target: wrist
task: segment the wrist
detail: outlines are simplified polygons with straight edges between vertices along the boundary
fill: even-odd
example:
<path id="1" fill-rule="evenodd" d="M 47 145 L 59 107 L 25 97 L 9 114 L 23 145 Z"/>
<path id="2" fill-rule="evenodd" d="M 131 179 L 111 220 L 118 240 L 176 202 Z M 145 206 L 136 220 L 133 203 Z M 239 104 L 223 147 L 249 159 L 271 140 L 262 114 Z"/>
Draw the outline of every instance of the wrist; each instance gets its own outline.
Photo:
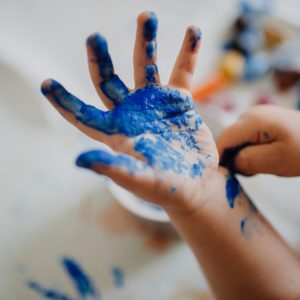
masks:
<path id="1" fill-rule="evenodd" d="M 182 201 L 178 201 L 175 205 L 170 204 L 163 207 L 168 214 L 171 220 L 178 219 L 187 219 L 195 216 L 203 218 L 209 217 L 212 214 L 220 207 L 219 203 L 224 203 L 224 196 L 226 193 L 226 178 L 228 173 L 229 173 L 227 169 L 223 167 L 218 167 L 217 171 L 212 171 L 211 177 L 203 187 L 199 187 L 199 193 L 192 198 L 194 199 L 182 199 Z"/>

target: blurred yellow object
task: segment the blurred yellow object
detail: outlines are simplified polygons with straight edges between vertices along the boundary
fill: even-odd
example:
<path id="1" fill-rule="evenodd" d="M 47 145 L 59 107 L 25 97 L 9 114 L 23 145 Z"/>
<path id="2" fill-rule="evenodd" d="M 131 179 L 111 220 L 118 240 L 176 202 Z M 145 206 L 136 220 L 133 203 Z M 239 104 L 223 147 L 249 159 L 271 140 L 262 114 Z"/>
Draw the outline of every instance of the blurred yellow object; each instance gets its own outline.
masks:
<path id="1" fill-rule="evenodd" d="M 244 68 L 245 64 L 244 57 L 237 51 L 232 50 L 227 52 L 226 52 L 222 58 L 220 65 L 219 71 L 208 81 L 204 84 L 197 87 L 192 93 L 193 99 L 197 102 L 204 102 L 208 100 L 208 97 L 212 95 L 212 94 L 221 90 L 227 86 L 233 81 L 240 78 L 244 72 Z"/>
<path id="2" fill-rule="evenodd" d="M 240 52 L 232 50 L 225 53 L 221 61 L 220 68 L 221 73 L 223 73 L 224 77 L 228 79 L 230 81 L 237 79 L 241 77 L 244 71 L 245 60 L 243 56 Z"/>

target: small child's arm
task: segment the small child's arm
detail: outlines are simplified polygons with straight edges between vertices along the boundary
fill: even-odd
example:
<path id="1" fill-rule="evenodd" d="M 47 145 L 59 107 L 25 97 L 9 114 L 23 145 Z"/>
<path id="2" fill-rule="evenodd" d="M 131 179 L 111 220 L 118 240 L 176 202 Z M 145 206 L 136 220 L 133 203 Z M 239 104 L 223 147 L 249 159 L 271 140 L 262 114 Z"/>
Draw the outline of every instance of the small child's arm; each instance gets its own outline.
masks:
<path id="1" fill-rule="evenodd" d="M 86 104 L 70 93 L 56 81 L 48 80 L 43 83 L 42 92 L 64 118 L 91 138 L 107 144 L 113 151 L 95 150 L 81 154 L 76 161 L 77 165 L 107 176 L 125 188 L 139 196 L 164 208 L 180 234 L 190 245 L 203 268 L 214 292 L 218 299 L 296 299 L 300 294 L 300 268 L 295 257 L 266 221 L 259 214 L 254 206 L 241 189 L 236 179 L 224 169 L 218 168 L 219 161 L 217 148 L 210 131 L 195 110 L 189 91 L 197 54 L 200 46 L 200 30 L 194 27 L 188 28 L 168 85 L 161 85 L 156 64 L 156 41 L 157 19 L 153 13 L 144 13 L 139 16 L 134 56 L 134 66 L 135 88 L 131 90 L 124 84 L 115 72 L 105 39 L 96 33 L 87 40 L 87 47 L 90 73 L 97 92 L 109 110 L 103 111 Z"/>
<path id="2" fill-rule="evenodd" d="M 166 208 L 173 224 L 186 242 L 190 245 L 200 264 L 217 299 L 228 300 L 247 300 L 262 299 L 267 300 L 300 299 L 300 265 L 298 257 L 292 251 L 268 222 L 259 212 L 247 195 L 243 191 L 235 177 L 225 169 L 220 167 L 216 175 L 203 194 L 202 203 L 194 211 L 188 211 L 183 208 L 174 207 Z"/>

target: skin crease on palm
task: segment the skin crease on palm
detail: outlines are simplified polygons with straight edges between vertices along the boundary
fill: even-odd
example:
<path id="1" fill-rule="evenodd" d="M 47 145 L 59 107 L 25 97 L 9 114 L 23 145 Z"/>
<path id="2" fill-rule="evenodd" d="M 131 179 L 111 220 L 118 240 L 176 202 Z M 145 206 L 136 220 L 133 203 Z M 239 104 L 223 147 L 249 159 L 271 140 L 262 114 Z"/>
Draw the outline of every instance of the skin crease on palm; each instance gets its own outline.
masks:
<path id="1" fill-rule="evenodd" d="M 210 131 L 196 111 L 189 91 L 199 49 L 201 34 L 199 29 L 191 26 L 187 29 L 183 43 L 170 78 L 168 85 L 161 85 L 156 64 L 156 45 L 157 19 L 154 13 L 145 12 L 139 15 L 134 53 L 134 68 L 135 88 L 130 91 L 115 73 L 109 53 L 106 41 L 100 34 L 91 35 L 87 40 L 87 49 L 90 74 L 95 87 L 101 99 L 109 110 L 105 112 L 86 104 L 65 90 L 63 86 L 51 79 L 45 81 L 42 85 L 42 92 L 65 119 L 92 138 L 108 145 L 113 151 L 94 150 L 81 154 L 76 162 L 78 166 L 91 169 L 96 172 L 109 177 L 122 186 L 147 200 L 162 206 L 174 205 L 174 200 L 187 202 L 191 209 L 200 204 L 203 197 L 201 193 L 214 175 L 218 166 L 218 155 L 215 143 Z"/>

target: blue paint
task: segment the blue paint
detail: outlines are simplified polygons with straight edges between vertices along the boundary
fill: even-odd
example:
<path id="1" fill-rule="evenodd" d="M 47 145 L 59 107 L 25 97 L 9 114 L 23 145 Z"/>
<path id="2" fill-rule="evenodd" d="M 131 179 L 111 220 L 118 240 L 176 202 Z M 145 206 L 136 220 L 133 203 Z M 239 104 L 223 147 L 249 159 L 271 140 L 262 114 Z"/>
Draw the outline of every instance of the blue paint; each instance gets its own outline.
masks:
<path id="1" fill-rule="evenodd" d="M 84 299 L 88 297 L 92 297 L 95 299 L 99 299 L 99 295 L 93 283 L 89 277 L 83 270 L 77 262 L 70 258 L 66 257 L 62 259 L 62 264 L 70 278 L 72 279 L 74 286 L 77 291 L 79 296 L 80 296 Z"/>
<path id="2" fill-rule="evenodd" d="M 177 187 L 171 187 L 170 191 L 173 193 L 175 193 L 177 189 L 175 188 Z"/>
<path id="3" fill-rule="evenodd" d="M 118 76 L 114 74 L 114 70 L 113 65 L 108 49 L 107 43 L 105 39 L 100 35 L 96 33 L 92 35 L 87 39 L 87 43 L 91 48 L 96 58 L 96 62 L 99 68 L 99 75 L 102 79 L 100 84 L 100 88 L 105 96 L 111 100 L 116 104 L 120 102 L 128 95 L 129 91 L 128 89 Z"/>
<path id="4" fill-rule="evenodd" d="M 60 300 L 71 300 L 73 299 L 66 295 L 58 291 L 43 288 L 41 285 L 34 281 L 29 281 L 28 283 L 28 287 L 39 294 L 43 297 L 47 299 Z"/>
<path id="5" fill-rule="evenodd" d="M 250 146 L 254 143 L 248 141 L 234 147 L 228 148 L 224 150 L 220 160 L 220 165 L 224 167 L 228 168 L 231 173 L 236 173 L 239 171 L 236 169 L 235 162 L 236 158 L 239 152 L 246 147 Z"/>
<path id="6" fill-rule="evenodd" d="M 121 268 L 118 266 L 113 266 L 111 269 L 111 273 L 113 278 L 114 284 L 114 285 L 116 288 L 120 288 L 124 287 L 125 281 L 125 273 L 122 268 Z"/>
<path id="7" fill-rule="evenodd" d="M 189 37 L 190 47 L 191 51 L 194 51 L 198 44 L 201 38 L 202 34 L 199 28 L 191 28 L 189 29 L 190 39 Z"/>
<path id="8" fill-rule="evenodd" d="M 103 37 L 97 33 L 96 33 L 92 35 L 87 39 L 87 45 L 91 47 L 96 58 L 96 62 L 98 63 L 99 67 L 99 74 L 103 80 L 109 80 L 114 73 L 114 71 L 113 64 L 108 50 L 108 46 L 106 41 L 104 37 Z"/>
<path id="9" fill-rule="evenodd" d="M 147 20 L 145 21 L 143 29 L 143 35 L 145 40 L 147 41 L 151 41 L 156 38 L 158 24 L 158 20 L 156 16 L 153 12 L 150 12 L 150 13 Z"/>
<path id="10" fill-rule="evenodd" d="M 198 160 L 198 162 L 194 164 L 193 163 L 190 169 L 190 176 L 193 178 L 197 177 L 201 177 L 204 169 L 205 169 L 205 166 L 201 160 Z"/>
<path id="11" fill-rule="evenodd" d="M 103 93 L 104 94 L 116 104 L 121 103 L 124 98 L 129 94 L 129 90 L 128 89 L 125 85 L 120 79 L 117 75 L 113 75 L 110 79 L 110 80 L 103 81 L 100 83 L 100 87 Z"/>
<path id="12" fill-rule="evenodd" d="M 77 166 L 85 168 L 91 168 L 93 164 L 99 164 L 107 166 L 117 166 L 126 168 L 126 169 L 129 173 L 133 174 L 139 169 L 144 169 L 142 163 L 138 164 L 137 160 L 127 155 L 120 154 L 116 155 L 106 151 L 100 150 L 91 150 L 93 151 L 86 152 L 82 154 L 77 158 L 76 163 Z"/>
<path id="13" fill-rule="evenodd" d="M 85 125 L 110 135 L 115 134 L 120 134 L 134 139 L 135 145 L 135 151 L 143 155 L 147 163 L 158 170 L 165 171 L 169 170 L 179 174 L 186 174 L 194 178 L 202 176 L 205 166 L 202 161 L 190 162 L 185 158 L 185 154 L 191 151 L 197 154 L 202 153 L 198 144 L 197 133 L 203 123 L 201 117 L 195 112 L 193 101 L 188 95 L 184 95 L 178 90 L 171 89 L 167 87 L 162 87 L 152 84 L 127 95 L 114 109 L 105 112 L 83 102 L 68 92 L 57 81 L 49 81 L 48 84 L 42 87 L 42 92 L 49 97 L 64 109 L 72 113 L 75 118 Z M 115 164 L 120 165 L 126 168 L 132 173 L 134 170 L 134 165 L 133 161 L 123 156 L 113 156 L 100 151 L 100 153 L 90 153 L 80 157 L 77 163 L 83 167 L 90 167 L 92 163 L 93 159 L 97 162 L 108 165 Z M 173 142 L 179 144 L 181 149 L 175 148 L 171 145 Z M 146 136 L 143 134 L 151 134 Z"/>
<path id="14" fill-rule="evenodd" d="M 175 149 L 169 144 L 164 141 L 161 137 L 157 137 L 155 141 L 154 139 L 143 137 L 137 141 L 135 146 L 135 150 L 143 155 L 147 159 L 147 163 L 151 166 L 155 167 L 159 171 L 168 171 L 170 170 L 176 173 L 181 174 L 187 173 L 193 178 L 202 176 L 203 171 L 205 167 L 203 163 L 199 160 L 198 164 L 190 164 L 185 158 L 183 154 Z"/>
<path id="15" fill-rule="evenodd" d="M 146 47 L 146 55 L 148 59 L 152 59 L 154 55 L 156 52 L 157 46 L 156 41 L 151 41 L 153 42 L 148 43 Z"/>
<path id="16" fill-rule="evenodd" d="M 246 217 L 242 219 L 240 223 L 240 229 L 243 235 L 244 233 L 245 235 L 245 229 L 248 222 L 248 217 Z"/>
<path id="17" fill-rule="evenodd" d="M 238 196 L 240 195 L 241 189 L 238 181 L 235 176 L 231 173 L 228 173 L 226 180 L 226 195 L 228 203 L 231 208 L 234 208 L 235 201 Z"/>
<path id="18" fill-rule="evenodd" d="M 145 81 L 146 85 L 155 84 L 157 83 L 156 77 L 158 73 L 157 65 L 155 64 L 144 65 L 145 77 Z"/>
<path id="19" fill-rule="evenodd" d="M 68 257 L 64 257 L 62 260 L 62 265 L 69 277 L 72 281 L 77 294 L 76 299 L 85 300 L 83 299 L 96 300 L 100 300 L 101 298 L 93 283 L 89 277 L 80 266 L 76 261 Z M 48 299 L 59 300 L 71 300 L 74 299 L 68 296 L 62 293 L 53 289 L 49 289 L 43 288 L 40 284 L 35 281 L 29 281 L 27 286 L 44 297 Z"/>

